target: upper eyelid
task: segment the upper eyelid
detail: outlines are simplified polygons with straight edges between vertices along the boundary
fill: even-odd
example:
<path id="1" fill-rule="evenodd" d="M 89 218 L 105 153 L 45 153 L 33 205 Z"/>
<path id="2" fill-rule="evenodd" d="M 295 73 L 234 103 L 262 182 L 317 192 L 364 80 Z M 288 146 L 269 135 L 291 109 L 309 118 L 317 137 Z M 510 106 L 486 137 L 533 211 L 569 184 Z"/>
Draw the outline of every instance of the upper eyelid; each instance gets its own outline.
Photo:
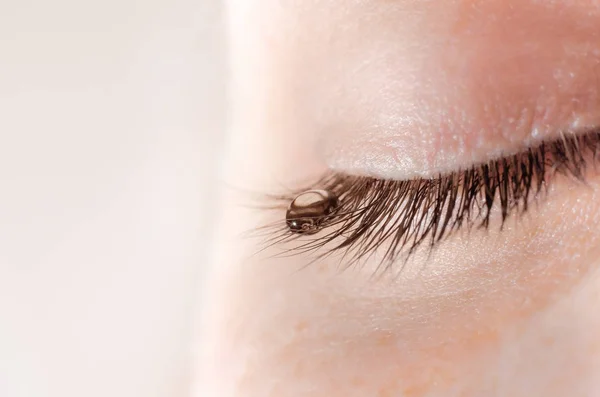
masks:
<path id="1" fill-rule="evenodd" d="M 537 196 L 556 171 L 583 181 L 588 164 L 597 162 L 600 145 L 600 130 L 593 130 L 583 135 L 564 135 L 562 139 L 549 142 L 515 155 L 498 159 L 467 169 L 429 179 L 416 179 L 401 181 L 388 180 L 334 173 L 327 175 L 310 187 L 329 190 L 338 196 L 341 203 L 337 213 L 324 225 L 320 234 L 291 248 L 286 254 L 315 252 L 317 258 L 344 250 L 345 266 L 349 266 L 368 257 L 381 247 L 386 245 L 381 261 L 386 263 L 386 267 L 404 254 L 408 257 L 428 239 L 430 248 L 453 231 L 478 224 L 488 228 L 493 205 L 500 205 L 501 224 L 514 212 L 521 213 L 527 211 L 531 198 Z M 298 236 L 284 229 L 276 233 L 266 244 L 294 239 Z M 284 202 L 290 202 L 298 192 L 278 197 Z"/>

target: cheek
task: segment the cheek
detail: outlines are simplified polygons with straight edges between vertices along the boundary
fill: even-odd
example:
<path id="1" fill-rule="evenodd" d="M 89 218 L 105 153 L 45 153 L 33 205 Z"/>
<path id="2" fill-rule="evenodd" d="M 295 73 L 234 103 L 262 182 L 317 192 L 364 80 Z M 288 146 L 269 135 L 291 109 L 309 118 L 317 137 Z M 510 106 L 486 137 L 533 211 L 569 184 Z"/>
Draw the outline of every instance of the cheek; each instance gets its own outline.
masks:
<path id="1" fill-rule="evenodd" d="M 307 258 L 268 259 L 269 253 L 252 257 L 256 241 L 230 237 L 242 230 L 249 230 L 253 224 L 248 217 L 235 213 L 233 203 L 227 204 L 230 216 L 222 223 L 229 236 L 219 236 L 213 292 L 207 299 L 215 303 L 215 311 L 206 315 L 207 333 L 202 339 L 211 352 L 204 355 L 206 382 L 219 390 L 231 389 L 235 396 L 345 396 L 383 395 L 441 396 L 520 395 L 515 391 L 535 389 L 534 395 L 569 395 L 568 388 L 595 388 L 594 377 L 598 368 L 600 329 L 595 309 L 599 301 L 600 282 L 596 276 L 600 243 L 596 187 L 586 188 L 565 183 L 562 191 L 555 191 L 516 226 L 507 224 L 502 234 L 492 233 L 481 238 L 460 239 L 443 246 L 434 261 L 417 271 L 409 267 L 398 278 L 369 280 L 374 268 L 369 266 L 340 272 L 335 259 L 306 267 Z"/>
<path id="2" fill-rule="evenodd" d="M 225 304 L 222 312 L 211 318 L 212 334 L 205 342 L 213 348 L 215 355 L 206 362 L 210 380 L 217 391 L 230 389 L 235 397 L 255 396 L 292 397 L 304 395 L 336 397 L 375 395 L 386 396 L 453 396 L 512 395 L 579 396 L 594 395 L 598 389 L 600 329 L 596 308 L 600 301 L 600 281 L 596 278 L 564 295 L 560 301 L 531 316 L 490 327 L 480 324 L 466 333 L 457 334 L 457 322 L 451 320 L 439 327 L 430 321 L 435 316 L 406 320 L 404 314 L 389 311 L 386 319 L 376 305 L 388 304 L 384 302 L 361 303 L 335 292 L 351 281 L 352 276 L 339 282 L 339 277 L 319 267 L 299 273 L 290 272 L 287 264 L 246 262 L 237 265 L 236 275 L 224 280 L 223 296 L 212 296 Z M 467 325 L 471 325 L 478 312 L 470 311 L 460 317 Z M 445 338 L 445 343 L 432 342 L 432 338 Z M 442 306 L 436 314 L 444 316 Z M 448 334 L 457 340 L 447 339 Z"/>

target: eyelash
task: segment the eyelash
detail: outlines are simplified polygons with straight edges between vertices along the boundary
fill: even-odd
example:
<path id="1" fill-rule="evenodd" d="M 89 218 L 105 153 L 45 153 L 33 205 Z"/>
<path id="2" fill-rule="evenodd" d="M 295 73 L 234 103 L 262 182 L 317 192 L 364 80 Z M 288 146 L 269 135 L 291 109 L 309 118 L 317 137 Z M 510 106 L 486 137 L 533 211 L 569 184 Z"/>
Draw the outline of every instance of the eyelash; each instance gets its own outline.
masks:
<path id="1" fill-rule="evenodd" d="M 555 174 L 561 174 L 583 181 L 590 162 L 595 165 L 600 151 L 600 131 L 595 130 L 583 135 L 563 135 L 561 139 L 546 143 L 518 154 L 498 159 L 467 169 L 430 179 L 417 179 L 402 181 L 388 180 L 335 173 L 329 173 L 312 185 L 309 189 L 324 189 L 338 196 L 340 204 L 334 213 L 322 219 L 319 233 L 284 251 L 284 255 L 291 255 L 318 252 L 316 260 L 343 250 L 345 266 L 349 267 L 369 257 L 389 241 L 380 262 L 389 265 L 398 260 L 403 252 L 407 260 L 427 239 L 431 249 L 441 240 L 453 232 L 465 227 L 470 228 L 476 225 L 488 229 L 493 209 L 500 203 L 501 227 L 510 215 L 526 213 L 531 200 L 541 193 Z M 283 223 L 263 227 L 271 237 L 266 240 L 266 247 L 302 237 L 290 231 Z M 296 195 L 308 189 L 302 189 L 283 196 L 271 197 L 277 201 L 272 208 L 281 209 L 292 201 Z"/>

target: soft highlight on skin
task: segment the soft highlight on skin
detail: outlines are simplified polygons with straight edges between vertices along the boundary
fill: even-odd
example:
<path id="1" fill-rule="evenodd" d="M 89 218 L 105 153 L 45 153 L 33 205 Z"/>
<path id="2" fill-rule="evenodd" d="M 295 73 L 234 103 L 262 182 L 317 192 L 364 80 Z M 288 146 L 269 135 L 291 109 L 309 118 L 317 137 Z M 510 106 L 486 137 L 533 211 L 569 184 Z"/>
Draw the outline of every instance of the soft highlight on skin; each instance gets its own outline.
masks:
<path id="1" fill-rule="evenodd" d="M 329 84 L 319 87 L 315 107 L 322 132 L 317 145 L 328 165 L 342 172 L 396 179 L 431 176 L 521 151 L 544 140 L 555 139 L 563 133 L 579 133 L 600 123 L 600 32 L 598 8 L 584 2 L 540 2 L 512 0 L 503 2 L 451 2 L 440 9 L 435 2 L 404 2 L 405 7 L 394 7 L 394 3 L 381 6 L 382 15 L 377 30 L 349 23 L 342 36 L 316 45 L 327 47 L 333 64 L 322 65 L 325 76 L 340 62 L 355 62 L 355 66 L 328 76 Z M 368 60 L 348 59 L 342 52 L 351 41 L 356 51 L 371 54 L 373 45 L 386 45 L 386 51 L 381 51 Z M 399 27 L 395 21 L 413 13 L 419 16 L 407 26 Z"/>

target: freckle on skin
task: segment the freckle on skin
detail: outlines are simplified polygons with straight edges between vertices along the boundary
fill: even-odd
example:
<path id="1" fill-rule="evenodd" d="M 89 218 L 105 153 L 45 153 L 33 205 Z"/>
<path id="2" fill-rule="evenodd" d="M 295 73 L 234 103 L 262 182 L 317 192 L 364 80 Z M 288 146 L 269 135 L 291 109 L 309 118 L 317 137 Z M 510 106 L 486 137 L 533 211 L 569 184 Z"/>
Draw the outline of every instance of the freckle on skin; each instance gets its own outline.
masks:
<path id="1" fill-rule="evenodd" d="M 386 333 L 377 337 L 376 342 L 378 346 L 388 346 L 393 344 L 395 339 L 393 335 L 390 333 Z"/>
<path id="2" fill-rule="evenodd" d="M 315 266 L 315 267 L 319 273 L 327 273 L 331 270 L 324 264 L 322 263 Z"/>
<path id="3" fill-rule="evenodd" d="M 350 382 L 353 386 L 358 387 L 364 386 L 365 385 L 365 381 L 362 377 L 356 376 L 354 376 L 351 380 Z"/>
<path id="4" fill-rule="evenodd" d="M 548 335 L 544 335 L 542 340 L 543 344 L 547 347 L 550 347 L 554 345 L 555 343 L 555 341 L 553 337 Z"/>
<path id="5" fill-rule="evenodd" d="M 300 321 L 295 325 L 295 329 L 297 332 L 301 332 L 307 329 L 309 324 L 305 321 Z"/>
<path id="6" fill-rule="evenodd" d="M 427 392 L 429 388 L 422 384 L 418 385 L 415 385 L 409 388 L 404 389 L 403 393 L 405 397 L 417 397 L 424 396 L 426 392 Z"/>

